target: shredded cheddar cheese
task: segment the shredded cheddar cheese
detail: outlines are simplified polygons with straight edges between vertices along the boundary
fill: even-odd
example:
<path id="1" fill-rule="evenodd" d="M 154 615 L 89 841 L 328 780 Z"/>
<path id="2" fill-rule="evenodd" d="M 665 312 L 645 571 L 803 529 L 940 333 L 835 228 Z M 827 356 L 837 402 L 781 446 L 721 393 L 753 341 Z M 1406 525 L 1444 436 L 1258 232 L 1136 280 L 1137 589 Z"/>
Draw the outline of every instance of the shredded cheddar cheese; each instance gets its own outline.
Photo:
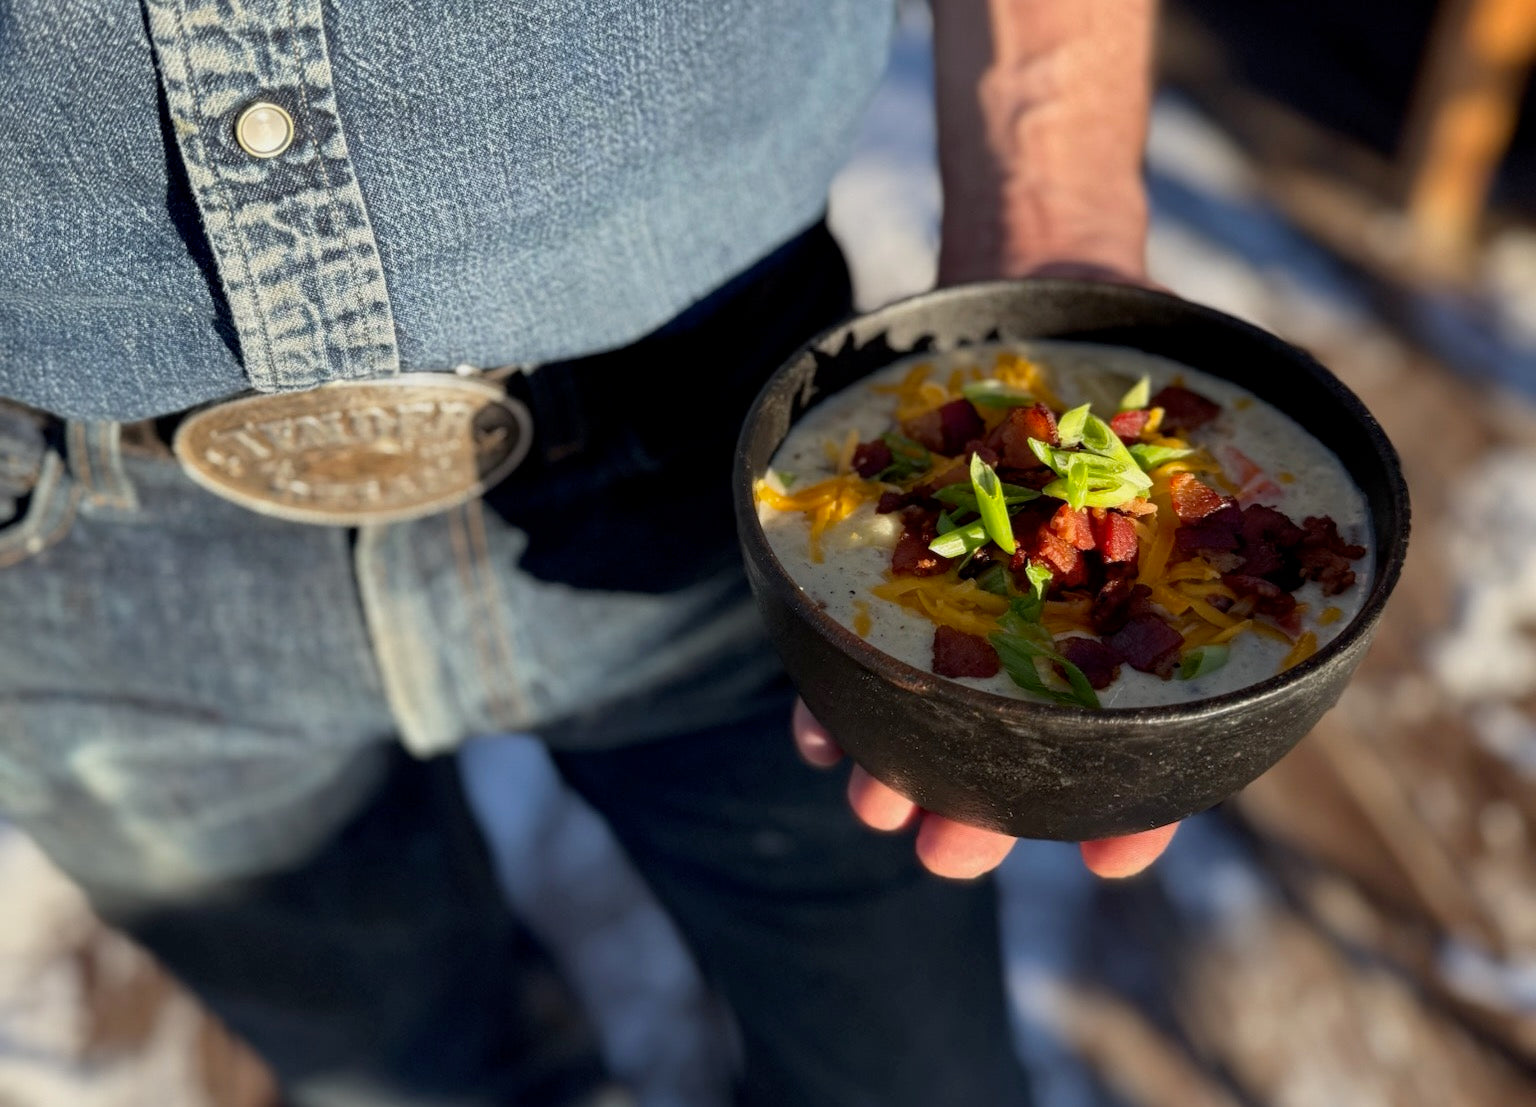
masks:
<path id="1" fill-rule="evenodd" d="M 1008 611 L 1009 599 L 982 590 L 973 580 L 949 581 L 939 577 L 896 577 L 870 590 L 874 595 L 922 614 L 931 621 L 970 634 L 985 636 L 997 630 L 999 616 Z"/>
<path id="2" fill-rule="evenodd" d="M 1304 633 L 1298 638 L 1290 651 L 1281 662 L 1281 671 L 1287 670 L 1311 657 L 1317 651 L 1317 642 L 1316 635 L 1310 631 Z"/>
<path id="3" fill-rule="evenodd" d="M 872 628 L 872 618 L 867 603 L 859 599 L 852 604 L 854 612 L 853 623 L 853 630 L 862 638 L 867 638 Z"/>

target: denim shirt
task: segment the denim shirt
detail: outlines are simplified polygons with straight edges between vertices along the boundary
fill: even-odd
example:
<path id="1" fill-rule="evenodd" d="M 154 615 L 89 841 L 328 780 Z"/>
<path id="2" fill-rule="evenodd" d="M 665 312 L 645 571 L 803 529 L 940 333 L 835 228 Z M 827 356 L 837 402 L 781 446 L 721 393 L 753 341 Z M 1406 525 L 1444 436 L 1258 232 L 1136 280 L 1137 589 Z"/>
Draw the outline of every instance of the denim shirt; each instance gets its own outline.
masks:
<path id="1" fill-rule="evenodd" d="M 15 0 L 0 7 L 0 321 L 0 395 L 67 417 L 128 420 L 163 414 L 244 391 L 300 390 L 331 381 L 473 365 L 537 364 L 623 345 L 659 326 L 817 218 L 886 58 L 893 0 L 172 0 Z M 293 120 L 293 143 L 275 158 L 252 157 L 236 140 L 236 118 L 261 100 L 281 106 Z"/>

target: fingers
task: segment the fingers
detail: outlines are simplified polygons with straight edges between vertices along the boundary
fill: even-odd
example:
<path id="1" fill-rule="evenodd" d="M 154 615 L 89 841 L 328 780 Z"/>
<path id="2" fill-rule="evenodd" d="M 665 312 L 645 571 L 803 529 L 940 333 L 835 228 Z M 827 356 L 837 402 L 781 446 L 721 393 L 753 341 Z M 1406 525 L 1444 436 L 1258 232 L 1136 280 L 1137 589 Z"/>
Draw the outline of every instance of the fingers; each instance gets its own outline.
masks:
<path id="1" fill-rule="evenodd" d="M 1148 831 L 1126 836 L 1081 843 L 1080 847 L 1085 865 L 1096 875 L 1105 878 L 1122 878 L 1132 876 L 1150 866 L 1164 851 L 1173 837 L 1178 825 L 1174 823 Z"/>
<path id="2" fill-rule="evenodd" d="M 893 831 L 905 827 L 916 814 L 917 809 L 914 803 L 874 778 L 862 768 L 855 764 L 848 785 L 848 800 L 858 818 L 867 825 L 878 830 Z"/>
<path id="3" fill-rule="evenodd" d="M 917 835 L 916 850 L 923 865 L 938 876 L 965 879 L 978 877 L 1000 865 L 1014 845 L 1015 839 L 1006 835 L 965 825 L 942 817 L 925 814 Z"/>
<path id="4" fill-rule="evenodd" d="M 828 767 L 837 763 L 842 757 L 842 752 L 832 740 L 825 728 L 810 712 L 802 700 L 797 698 L 792 713 L 792 733 L 796 747 L 801 757 L 810 764 L 817 767 Z"/>

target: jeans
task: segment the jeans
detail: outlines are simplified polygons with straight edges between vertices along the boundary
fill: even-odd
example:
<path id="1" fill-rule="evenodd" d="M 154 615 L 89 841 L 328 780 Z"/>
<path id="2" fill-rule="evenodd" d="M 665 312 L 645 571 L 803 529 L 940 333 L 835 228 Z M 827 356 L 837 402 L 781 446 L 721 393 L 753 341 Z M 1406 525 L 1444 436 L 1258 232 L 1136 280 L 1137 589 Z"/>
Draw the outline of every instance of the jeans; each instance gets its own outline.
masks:
<path id="1" fill-rule="evenodd" d="M 729 508 L 729 462 L 737 426 L 756 385 L 801 339 L 848 310 L 847 275 L 834 244 L 818 227 L 664 330 L 628 349 L 521 381 L 535 412 L 538 458 L 480 501 L 419 521 L 351 530 L 290 524 L 253 514 L 195 487 L 143 426 L 0 422 L 11 460 L 0 473 L 27 477 L 17 517 L 0 533 L 0 812 L 17 822 L 85 889 L 102 915 L 145 944 L 270 1061 L 294 1106 L 561 1103 L 596 1078 L 586 1032 L 540 1003 L 540 952 L 504 908 L 445 753 L 473 734 L 531 731 L 548 741 L 564 779 L 604 816 L 732 1008 L 744 1039 L 741 1103 L 770 1105 L 1024 1104 L 1028 1095 L 1010 1047 L 990 883 L 945 883 L 921 872 L 908 837 L 874 835 L 846 810 L 842 778 L 800 765 L 786 735 L 792 693 L 766 644 L 739 567 Z"/>

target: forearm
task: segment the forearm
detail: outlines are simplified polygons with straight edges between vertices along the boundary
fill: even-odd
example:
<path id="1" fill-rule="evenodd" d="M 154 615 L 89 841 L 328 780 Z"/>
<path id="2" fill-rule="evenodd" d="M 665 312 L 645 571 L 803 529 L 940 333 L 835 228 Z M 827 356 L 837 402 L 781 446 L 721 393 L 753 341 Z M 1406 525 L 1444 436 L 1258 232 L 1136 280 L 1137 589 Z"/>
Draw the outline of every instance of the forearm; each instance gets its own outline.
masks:
<path id="1" fill-rule="evenodd" d="M 1083 262 L 1130 276 L 1142 276 L 1147 213 L 1141 168 L 1151 93 L 1151 57 L 1155 18 L 1155 0 L 932 0 L 940 166 L 944 197 L 940 274 L 945 281 L 1021 275 L 1053 262 Z"/>

